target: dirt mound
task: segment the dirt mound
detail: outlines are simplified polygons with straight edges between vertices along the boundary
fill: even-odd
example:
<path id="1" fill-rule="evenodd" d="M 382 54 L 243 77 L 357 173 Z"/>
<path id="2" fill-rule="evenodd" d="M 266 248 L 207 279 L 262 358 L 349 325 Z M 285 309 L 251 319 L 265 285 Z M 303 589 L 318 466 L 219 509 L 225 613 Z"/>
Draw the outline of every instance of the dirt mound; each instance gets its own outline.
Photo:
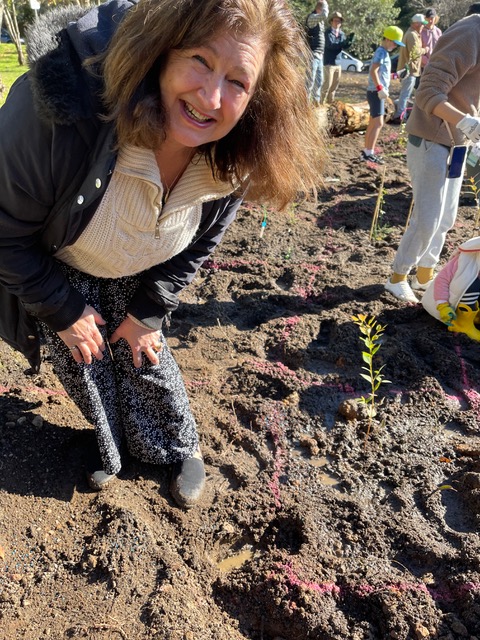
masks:
<path id="1" fill-rule="evenodd" d="M 379 191 L 384 170 L 358 161 L 362 133 L 331 139 L 327 185 L 315 204 L 297 206 L 285 214 L 244 206 L 222 245 L 189 287 L 168 331 L 168 339 L 183 372 L 199 428 L 209 478 L 202 503 L 188 514 L 175 507 L 168 493 L 168 471 L 127 459 L 120 479 L 101 494 L 88 493 L 82 464 L 93 433 L 61 389 L 47 357 L 38 376 L 28 375 L 24 359 L 0 343 L 0 446 L 0 639 L 185 640 L 403 640 L 429 638 L 447 640 L 480 638 L 480 436 L 480 345 L 448 331 L 417 306 L 404 306 L 382 289 L 412 202 L 401 129 L 385 126 L 380 143 L 386 160 L 383 190 Z M 353 315 L 373 316 L 386 328 L 375 361 L 391 384 L 380 385 L 381 403 L 366 442 L 368 411 L 357 399 L 370 391 L 361 375 L 363 345 Z M 457 226 L 449 234 L 442 260 L 472 233 L 476 209 L 462 206 Z M 344 74 L 341 97 L 346 100 L 364 100 L 365 76 Z M 382 212 L 372 241 L 368 240 L 376 204 Z"/>

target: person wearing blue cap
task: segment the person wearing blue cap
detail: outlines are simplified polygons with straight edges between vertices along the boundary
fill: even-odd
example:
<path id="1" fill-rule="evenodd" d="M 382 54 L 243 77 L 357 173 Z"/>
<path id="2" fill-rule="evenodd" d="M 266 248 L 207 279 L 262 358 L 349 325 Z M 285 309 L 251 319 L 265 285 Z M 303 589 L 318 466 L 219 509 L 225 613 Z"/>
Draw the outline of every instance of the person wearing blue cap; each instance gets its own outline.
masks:
<path id="1" fill-rule="evenodd" d="M 375 52 L 370 66 L 367 90 L 367 99 L 370 110 L 370 118 L 365 135 L 365 147 L 361 154 L 360 160 L 383 165 L 383 159 L 375 154 L 375 146 L 384 123 L 385 101 L 388 97 L 391 74 L 391 63 L 390 54 L 397 46 L 404 47 L 402 40 L 403 32 L 399 27 L 389 26 L 384 30 L 382 42 Z"/>

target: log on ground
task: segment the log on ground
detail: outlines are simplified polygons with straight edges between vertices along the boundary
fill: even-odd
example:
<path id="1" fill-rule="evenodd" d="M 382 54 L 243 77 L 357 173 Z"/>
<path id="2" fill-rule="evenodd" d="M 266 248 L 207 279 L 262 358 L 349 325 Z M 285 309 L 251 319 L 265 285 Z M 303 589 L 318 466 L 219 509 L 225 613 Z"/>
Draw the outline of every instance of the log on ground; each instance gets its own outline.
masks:
<path id="1" fill-rule="evenodd" d="M 369 106 L 367 101 L 353 104 L 336 100 L 331 105 L 323 105 L 317 108 L 317 112 L 320 126 L 326 129 L 331 136 L 339 136 L 357 131 L 361 131 L 366 129 L 370 118 L 369 111 Z M 386 102 L 386 109 L 385 120 L 387 123 L 394 113 L 394 104 L 389 98 Z"/>

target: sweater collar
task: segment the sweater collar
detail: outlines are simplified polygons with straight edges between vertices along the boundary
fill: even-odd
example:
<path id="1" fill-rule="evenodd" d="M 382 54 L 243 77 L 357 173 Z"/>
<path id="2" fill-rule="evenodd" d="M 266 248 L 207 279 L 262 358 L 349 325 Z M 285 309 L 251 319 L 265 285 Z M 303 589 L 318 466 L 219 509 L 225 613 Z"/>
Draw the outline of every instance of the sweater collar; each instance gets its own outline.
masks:
<path id="1" fill-rule="evenodd" d="M 164 212 L 169 212 L 177 209 L 218 199 L 231 194 L 235 187 L 228 182 L 217 180 L 212 173 L 211 168 L 203 154 L 196 154 L 172 190 L 169 198 L 163 208 Z M 163 186 L 155 156 L 152 150 L 131 145 L 125 145 L 119 152 L 115 171 L 153 183 L 163 193 Z"/>

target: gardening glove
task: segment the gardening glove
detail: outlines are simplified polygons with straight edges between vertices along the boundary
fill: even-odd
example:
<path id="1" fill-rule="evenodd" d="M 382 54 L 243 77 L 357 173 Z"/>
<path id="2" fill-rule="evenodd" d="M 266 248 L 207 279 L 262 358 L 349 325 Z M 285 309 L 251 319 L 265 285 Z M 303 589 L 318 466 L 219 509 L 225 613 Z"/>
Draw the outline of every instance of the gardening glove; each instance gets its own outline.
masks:
<path id="1" fill-rule="evenodd" d="M 381 100 L 386 100 L 389 96 L 389 95 L 388 91 L 384 88 L 383 88 L 377 92 L 378 98 Z"/>
<path id="2" fill-rule="evenodd" d="M 466 115 L 457 123 L 456 127 L 470 140 L 475 143 L 480 142 L 480 118 Z"/>
<path id="3" fill-rule="evenodd" d="M 454 309 L 446 302 L 437 305 L 437 309 L 440 315 L 440 320 L 448 326 L 452 326 L 451 325 L 452 320 L 456 319 L 456 313 Z"/>

